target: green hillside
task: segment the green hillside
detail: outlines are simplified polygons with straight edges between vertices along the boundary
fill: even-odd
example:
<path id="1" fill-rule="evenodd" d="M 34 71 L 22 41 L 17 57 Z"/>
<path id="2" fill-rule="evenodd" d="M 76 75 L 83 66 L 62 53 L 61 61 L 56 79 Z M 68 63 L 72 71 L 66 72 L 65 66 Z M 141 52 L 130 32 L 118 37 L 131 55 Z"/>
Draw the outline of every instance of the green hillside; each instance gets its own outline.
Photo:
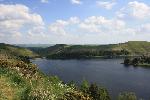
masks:
<path id="1" fill-rule="evenodd" d="M 142 41 L 129 41 L 129 42 L 117 44 L 101 45 L 75 45 L 57 44 L 56 45 L 46 48 L 29 48 L 32 50 L 43 56 L 46 56 L 48 58 L 62 59 L 69 58 L 99 58 L 104 57 L 108 58 L 124 56 L 132 56 L 149 55 L 150 53 L 150 42 Z"/>
<path id="2" fill-rule="evenodd" d="M 77 98 L 82 96 L 82 98 L 88 98 L 88 94 L 86 97 L 82 92 L 76 90 L 73 86 L 69 86 L 65 84 L 64 85 L 60 79 L 54 76 L 49 77 L 44 75 L 44 74 L 39 71 L 38 71 L 37 67 L 28 60 L 29 57 L 33 57 L 37 55 L 31 51 L 27 49 L 22 48 L 6 44 L 2 44 L 1 42 L 0 47 L 0 89 L 0 100 L 55 100 L 59 99 L 62 100 L 66 100 L 65 98 L 69 97 L 73 92 L 74 96 L 75 94 Z M 86 100 L 91 100 L 90 98 Z"/>
<path id="3" fill-rule="evenodd" d="M 10 58 L 20 56 L 26 57 L 24 56 L 28 57 L 32 57 L 39 56 L 37 54 L 30 50 L 23 48 L 11 45 L 2 43 L 0 43 L 0 55 L 1 59 L 3 57 L 8 57 L 6 58 L 12 57 Z"/>
<path id="4" fill-rule="evenodd" d="M 84 92 L 78 87 L 74 84 L 73 83 L 67 84 L 63 83 L 57 76 L 47 76 L 42 73 L 38 70 L 37 66 L 33 64 L 29 61 L 29 58 L 32 57 L 37 56 L 36 54 L 31 51 L 27 49 L 22 48 L 6 44 L 0 44 L 0 100 L 97 100 L 97 98 L 107 98 L 104 100 L 110 100 L 110 98 L 106 89 L 98 87 L 97 85 L 92 85 L 81 89 L 87 90 Z M 93 90 L 92 86 L 96 86 L 97 88 L 96 92 L 98 92 L 101 94 L 95 94 L 98 96 L 96 97 L 90 92 L 93 91 Z M 87 88 L 92 88 L 91 91 Z"/>
<path id="5" fill-rule="evenodd" d="M 138 55 L 145 54 L 149 54 L 150 52 L 150 42 L 142 41 L 131 41 L 117 45 L 112 49 L 115 50 L 119 50 L 123 49 L 129 51 L 131 55 L 132 54 L 136 54 Z"/>

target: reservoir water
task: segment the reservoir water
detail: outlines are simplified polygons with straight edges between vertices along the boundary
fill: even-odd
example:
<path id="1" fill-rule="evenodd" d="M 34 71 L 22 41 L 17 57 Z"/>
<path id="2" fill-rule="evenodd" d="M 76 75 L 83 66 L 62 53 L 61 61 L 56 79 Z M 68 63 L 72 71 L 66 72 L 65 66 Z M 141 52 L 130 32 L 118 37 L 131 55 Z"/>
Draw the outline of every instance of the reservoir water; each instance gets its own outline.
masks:
<path id="1" fill-rule="evenodd" d="M 65 82 L 69 82 L 73 80 L 74 81 L 79 84 L 81 83 L 83 79 L 85 79 L 92 83 L 96 83 L 102 86 L 106 87 L 113 99 L 116 100 L 117 97 L 120 92 L 125 92 L 123 91 L 131 92 L 135 92 L 138 98 L 142 98 L 145 100 L 150 100 L 150 68 L 137 67 L 129 66 L 124 66 L 123 64 L 119 64 L 124 60 L 118 59 L 100 59 L 80 60 L 54 60 L 40 59 L 36 59 L 31 61 L 39 66 L 37 67 L 43 72 L 48 75 L 56 75 L 62 80 Z"/>

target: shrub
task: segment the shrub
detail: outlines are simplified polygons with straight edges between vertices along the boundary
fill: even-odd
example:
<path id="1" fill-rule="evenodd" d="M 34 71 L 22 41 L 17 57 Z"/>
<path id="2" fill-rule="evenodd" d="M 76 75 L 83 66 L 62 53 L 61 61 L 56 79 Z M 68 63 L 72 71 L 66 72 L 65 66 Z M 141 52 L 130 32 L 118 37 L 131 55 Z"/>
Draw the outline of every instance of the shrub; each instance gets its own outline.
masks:
<path id="1" fill-rule="evenodd" d="M 107 90 L 104 88 L 100 87 L 95 84 L 91 84 L 89 88 L 89 93 L 91 97 L 95 100 L 110 100 L 110 97 Z"/>
<path id="2" fill-rule="evenodd" d="M 31 91 L 31 87 L 28 86 L 26 87 L 25 88 L 21 93 L 21 100 L 29 100 L 30 96 L 29 95 Z"/>
<path id="3" fill-rule="evenodd" d="M 123 92 L 125 93 L 121 93 L 118 97 L 118 100 L 137 100 L 137 98 L 135 94 L 136 93 L 128 92 L 130 93 L 126 92 Z"/>
<path id="4" fill-rule="evenodd" d="M 69 92 L 67 93 L 66 93 L 62 99 L 58 99 L 61 100 L 92 100 L 92 98 L 91 98 L 87 95 L 84 94 L 80 92 Z"/>
<path id="5" fill-rule="evenodd" d="M 15 73 L 11 73 L 10 76 L 12 83 L 14 83 L 21 86 L 22 85 L 26 84 L 25 83 L 24 79 L 22 77 Z"/>
<path id="6" fill-rule="evenodd" d="M 129 58 L 125 58 L 124 60 L 124 64 L 127 65 L 131 64 L 130 63 L 130 59 Z"/>
<path id="7" fill-rule="evenodd" d="M 83 81 L 81 85 L 81 91 L 85 93 L 87 93 L 89 88 L 89 84 L 88 81 L 84 80 Z"/>

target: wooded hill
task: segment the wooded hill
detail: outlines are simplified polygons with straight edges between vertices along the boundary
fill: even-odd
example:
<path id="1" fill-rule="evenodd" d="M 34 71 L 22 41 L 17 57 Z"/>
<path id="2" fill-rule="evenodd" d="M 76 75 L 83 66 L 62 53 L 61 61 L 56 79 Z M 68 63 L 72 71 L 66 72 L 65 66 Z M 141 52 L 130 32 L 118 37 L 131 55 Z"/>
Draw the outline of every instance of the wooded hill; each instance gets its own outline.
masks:
<path id="1" fill-rule="evenodd" d="M 116 44 L 100 45 L 73 45 L 61 44 L 57 44 L 53 46 L 46 48 L 28 48 L 35 52 L 39 54 L 48 58 L 56 59 L 60 59 L 77 58 L 110 58 L 117 57 L 128 56 L 132 56 L 149 55 L 150 53 L 150 42 L 142 41 L 128 41 L 130 42 Z"/>
<path id="2" fill-rule="evenodd" d="M 19 56 L 24 56 L 33 57 L 37 56 L 37 54 L 30 50 L 25 48 L 23 48 L 16 46 L 11 45 L 2 43 L 0 43 L 0 57 L 5 56 L 6 57 L 10 57 L 8 56 L 12 57 Z"/>

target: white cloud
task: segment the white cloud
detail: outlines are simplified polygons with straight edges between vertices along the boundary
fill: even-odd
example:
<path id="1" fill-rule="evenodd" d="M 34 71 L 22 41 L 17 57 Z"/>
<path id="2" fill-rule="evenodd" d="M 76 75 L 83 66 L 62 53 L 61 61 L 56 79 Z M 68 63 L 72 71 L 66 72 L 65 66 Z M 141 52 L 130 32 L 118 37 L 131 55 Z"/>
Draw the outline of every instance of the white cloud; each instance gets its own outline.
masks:
<path id="1" fill-rule="evenodd" d="M 89 17 L 86 19 L 79 25 L 81 29 L 83 29 L 88 32 L 89 30 L 89 32 L 98 33 L 103 33 L 101 32 L 105 33 L 106 31 L 106 34 L 113 30 L 120 30 L 124 28 L 125 28 L 125 22 L 121 20 L 115 19 L 108 19 L 102 16 L 97 16 L 99 17 L 95 16 L 91 16 L 93 17 Z"/>
<path id="2" fill-rule="evenodd" d="M 74 17 L 69 18 L 71 19 L 65 20 L 58 20 L 55 22 L 51 24 L 50 23 L 49 29 L 49 33 L 54 34 L 58 36 L 65 36 L 65 37 L 71 34 L 71 35 L 75 35 L 84 34 L 84 35 L 89 34 L 110 34 L 108 35 L 112 34 L 119 33 L 123 30 L 127 30 L 125 29 L 126 27 L 126 23 L 124 21 L 115 19 L 108 19 L 102 16 L 93 16 L 89 17 L 83 20 L 78 19 L 80 18 Z"/>
<path id="3" fill-rule="evenodd" d="M 32 13 L 28 7 L 23 5 L 18 4 L 14 5 L 8 5 L 0 4 L 0 32 L 1 36 L 2 36 L 4 37 L 0 37 L 0 39 L 4 39 L 11 40 L 13 38 L 14 40 L 21 37 L 23 33 L 29 33 L 27 32 L 33 29 L 31 28 L 42 26 L 40 27 L 44 26 L 44 24 L 43 20 L 41 16 L 35 13 Z M 36 34 L 38 34 L 37 32 Z M 25 34 L 24 36 L 26 36 Z"/>
<path id="4" fill-rule="evenodd" d="M 76 24 L 80 22 L 80 19 L 77 17 L 72 17 L 69 19 L 69 23 Z"/>
<path id="5" fill-rule="evenodd" d="M 41 0 L 41 3 L 48 3 L 50 1 L 48 0 Z"/>
<path id="6" fill-rule="evenodd" d="M 104 8 L 108 10 L 112 9 L 114 5 L 115 7 L 116 3 L 117 2 L 111 1 L 113 2 L 104 1 L 106 2 L 102 1 L 98 1 L 96 2 L 99 7 Z"/>
<path id="7" fill-rule="evenodd" d="M 71 0 L 71 3 L 74 4 L 82 4 L 81 0 Z"/>
<path id="8" fill-rule="evenodd" d="M 50 33 L 58 35 L 66 35 L 67 34 L 64 28 L 66 27 L 61 26 L 60 28 L 60 26 L 56 24 L 53 24 L 49 26 L 49 29 Z"/>
<path id="9" fill-rule="evenodd" d="M 150 34 L 150 23 L 146 23 L 144 24 L 143 24 L 138 28 L 137 33 L 140 34 Z"/>
<path id="10" fill-rule="evenodd" d="M 144 3 L 136 1 L 132 1 L 134 2 L 129 2 L 127 6 L 122 8 L 121 10 L 117 12 L 118 17 L 121 18 L 131 18 L 129 17 L 133 18 L 140 19 L 145 19 L 150 17 L 150 6 Z"/>
<path id="11" fill-rule="evenodd" d="M 33 13 L 27 6 L 23 5 L 15 4 L 17 5 L 8 5 L 0 4 L 0 42 L 15 43 L 68 43 L 72 44 L 74 43 L 78 44 L 83 43 L 81 44 L 86 43 L 90 44 L 91 43 L 113 43 L 122 42 L 130 40 L 149 40 L 150 34 L 150 24 L 148 21 L 136 20 L 135 27 L 130 21 L 115 17 L 109 18 L 102 16 L 91 16 L 84 19 L 81 19 L 77 17 L 71 17 L 68 19 L 64 20 L 60 19 L 53 22 L 48 26 L 45 25 L 42 18 L 39 14 Z M 148 18 L 146 17 L 150 14 L 145 12 L 149 12 L 149 6 L 143 3 L 140 3 L 140 5 L 143 5 L 139 7 L 139 2 L 135 1 L 134 2 L 130 2 L 127 6 L 123 8 L 119 11 L 122 18 L 128 17 L 128 16 L 139 19 L 143 19 Z M 143 9 L 143 11 L 143 12 L 135 10 L 132 9 L 137 7 Z M 124 9 L 128 7 L 130 5 L 129 9 Z M 137 13 L 133 13 L 133 11 L 136 12 Z M 137 24 L 138 22 L 142 24 Z M 141 16 L 143 17 L 138 17 Z"/>
<path id="12" fill-rule="evenodd" d="M 80 21 L 78 17 L 71 17 L 70 19 L 66 21 L 62 20 L 56 20 L 56 22 L 52 23 L 49 27 L 50 34 L 51 33 L 59 35 L 65 35 L 69 33 L 66 31 L 66 30 L 68 26 L 74 25 L 79 23 Z"/>
<path id="13" fill-rule="evenodd" d="M 136 27 L 131 27 L 127 25 L 129 24 L 124 21 L 119 19 L 109 18 L 111 19 L 101 16 L 92 16 L 87 18 L 86 18 L 83 20 L 78 19 L 80 18 L 74 17 L 70 18 L 67 20 L 58 20 L 50 25 L 49 28 L 50 33 L 54 33 L 52 34 L 51 35 L 52 43 L 68 43 L 72 44 L 73 43 L 80 44 L 89 43 L 87 44 L 102 43 L 100 44 L 107 43 L 116 43 L 128 41 L 133 40 L 147 40 L 148 42 L 149 38 L 148 38 L 150 35 L 150 24 L 146 23 L 148 24 L 139 25 Z M 71 19 L 76 19 L 75 23 L 72 23 Z"/>
<path id="14" fill-rule="evenodd" d="M 17 5 L 19 4 L 15 5 L 8 5 L 0 4 L 0 19 L 1 23 L 4 23 L 8 25 L 9 27 L 11 24 L 15 24 L 15 26 L 19 26 L 18 27 L 24 24 L 28 24 L 39 25 L 43 25 L 44 23 L 41 16 L 35 13 L 31 13 L 28 7 L 27 7 L 23 5 Z"/>

